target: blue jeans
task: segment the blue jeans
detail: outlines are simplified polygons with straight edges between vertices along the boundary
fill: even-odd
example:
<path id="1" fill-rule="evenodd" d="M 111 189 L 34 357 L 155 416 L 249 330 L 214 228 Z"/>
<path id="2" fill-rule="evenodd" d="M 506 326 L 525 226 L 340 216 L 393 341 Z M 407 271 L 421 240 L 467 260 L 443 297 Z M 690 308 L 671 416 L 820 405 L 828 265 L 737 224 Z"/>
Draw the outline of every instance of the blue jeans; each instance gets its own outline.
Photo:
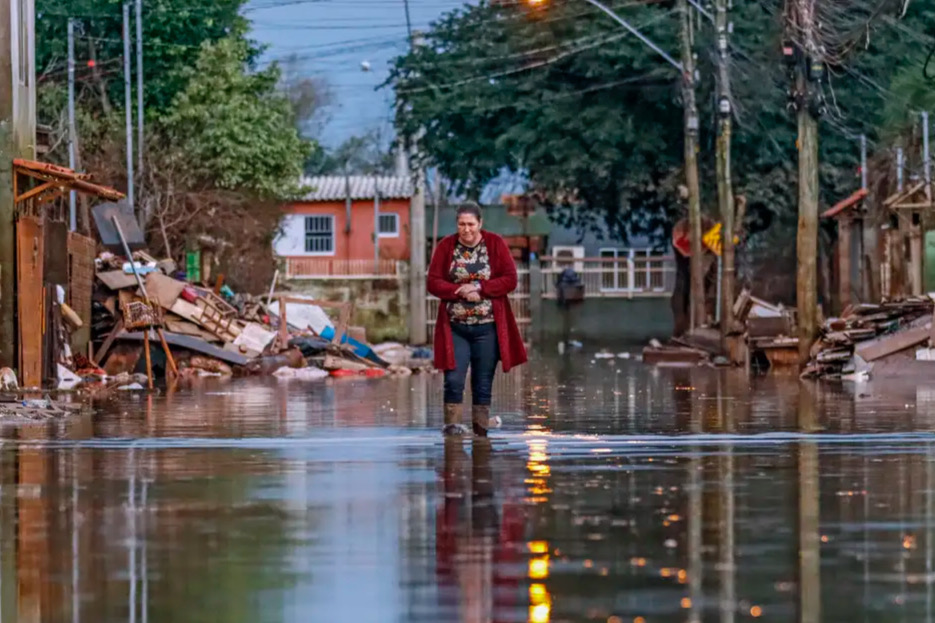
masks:
<path id="1" fill-rule="evenodd" d="M 472 325 L 451 322 L 456 369 L 444 372 L 444 403 L 449 404 L 462 404 L 468 369 L 471 369 L 472 400 L 474 405 L 490 406 L 491 402 L 493 381 L 499 359 L 499 347 L 495 323 Z"/>

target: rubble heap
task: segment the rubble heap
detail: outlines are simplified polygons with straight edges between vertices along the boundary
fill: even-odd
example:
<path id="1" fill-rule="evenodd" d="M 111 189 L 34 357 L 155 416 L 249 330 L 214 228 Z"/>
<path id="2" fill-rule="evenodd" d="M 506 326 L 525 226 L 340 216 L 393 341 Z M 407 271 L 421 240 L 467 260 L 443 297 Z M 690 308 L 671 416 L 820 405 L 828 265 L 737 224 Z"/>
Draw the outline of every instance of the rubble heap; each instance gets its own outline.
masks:
<path id="1" fill-rule="evenodd" d="M 874 362 L 931 341 L 935 336 L 932 331 L 933 301 L 926 297 L 914 297 L 898 301 L 886 302 L 879 304 L 861 304 L 849 307 L 838 318 L 830 318 L 824 323 L 820 336 L 811 349 L 811 359 L 801 376 L 808 378 L 845 378 L 868 373 Z"/>
<path id="2" fill-rule="evenodd" d="M 271 293 L 265 297 L 236 293 L 219 282 L 215 289 L 187 281 L 172 260 L 159 260 L 139 250 L 129 259 L 105 251 L 96 258 L 91 327 L 95 361 L 72 361 L 71 367 L 81 379 L 97 378 L 97 382 L 142 370 L 141 357 L 145 355 L 147 376 L 154 367 L 157 373 L 182 377 L 207 376 L 275 375 L 281 377 L 313 379 L 328 376 L 367 376 L 402 375 L 430 368 L 430 352 L 397 344 L 375 349 L 366 343 L 362 330 L 347 326 L 353 304 L 316 301 L 308 298 Z M 335 321 L 323 308 L 337 309 L 339 316 Z M 392 357 L 382 358 L 377 351 L 391 353 Z"/>

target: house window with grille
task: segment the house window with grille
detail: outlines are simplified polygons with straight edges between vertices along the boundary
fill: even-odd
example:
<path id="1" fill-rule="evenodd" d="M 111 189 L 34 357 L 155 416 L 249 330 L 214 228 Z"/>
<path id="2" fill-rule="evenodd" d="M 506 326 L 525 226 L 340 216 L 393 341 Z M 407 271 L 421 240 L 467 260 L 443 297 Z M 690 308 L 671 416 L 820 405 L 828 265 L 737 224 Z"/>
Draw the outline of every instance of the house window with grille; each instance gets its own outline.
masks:
<path id="1" fill-rule="evenodd" d="M 379 233 L 380 237 L 395 237 L 399 235 L 399 223 L 398 214 L 392 213 L 384 213 L 379 215 Z"/>
<path id="2" fill-rule="evenodd" d="M 305 216 L 305 252 L 311 254 L 329 255 L 334 253 L 334 221 L 333 216 L 327 215 Z"/>

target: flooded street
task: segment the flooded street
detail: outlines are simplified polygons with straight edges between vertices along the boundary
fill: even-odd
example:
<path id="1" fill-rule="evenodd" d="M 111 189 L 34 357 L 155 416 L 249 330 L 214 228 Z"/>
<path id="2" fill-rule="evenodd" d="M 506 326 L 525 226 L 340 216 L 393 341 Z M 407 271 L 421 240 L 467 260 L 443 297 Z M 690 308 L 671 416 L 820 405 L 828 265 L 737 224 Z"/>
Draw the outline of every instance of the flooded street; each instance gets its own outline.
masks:
<path id="1" fill-rule="evenodd" d="M 795 377 L 747 378 L 738 372 L 703 369 L 653 369 L 631 359 L 598 360 L 577 354 L 548 358 L 497 381 L 494 403 L 505 424 L 486 443 L 441 438 L 441 377 L 313 382 L 266 380 L 207 381 L 200 387 L 152 397 L 124 396 L 95 416 L 59 425 L 5 431 L 0 456 L 0 621 L 7 622 L 345 621 L 390 622 L 576 621 L 631 622 L 775 621 L 786 622 L 933 621 L 935 567 L 935 389 L 867 384 L 801 385 Z"/>

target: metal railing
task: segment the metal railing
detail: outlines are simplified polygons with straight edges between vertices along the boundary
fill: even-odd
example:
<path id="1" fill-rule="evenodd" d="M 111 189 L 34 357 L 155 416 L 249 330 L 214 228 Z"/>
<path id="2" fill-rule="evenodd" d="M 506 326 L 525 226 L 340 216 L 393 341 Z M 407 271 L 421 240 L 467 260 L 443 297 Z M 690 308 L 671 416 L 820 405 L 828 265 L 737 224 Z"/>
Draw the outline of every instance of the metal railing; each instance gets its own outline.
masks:
<path id="1" fill-rule="evenodd" d="M 586 298 L 616 297 L 657 297 L 669 295 L 674 288 L 675 274 L 675 258 L 670 255 L 632 255 L 628 257 L 604 258 L 563 258 L 545 257 L 541 259 L 542 290 L 543 298 L 557 298 L 556 281 L 559 275 L 567 268 L 575 270 L 584 286 Z"/>
<path id="2" fill-rule="evenodd" d="M 517 265 L 518 284 L 516 290 L 509 295 L 510 304 L 519 327 L 524 336 L 531 323 L 530 300 L 530 271 L 527 265 Z M 437 319 L 440 300 L 428 294 L 426 301 L 426 314 L 429 336 L 433 335 L 434 327 Z"/>
<path id="3" fill-rule="evenodd" d="M 398 278 L 404 274 L 403 263 L 397 260 L 383 259 L 377 261 L 370 259 L 360 259 L 348 260 L 312 257 L 288 257 L 283 259 L 285 266 L 285 278 L 290 279 L 353 279 Z"/>

